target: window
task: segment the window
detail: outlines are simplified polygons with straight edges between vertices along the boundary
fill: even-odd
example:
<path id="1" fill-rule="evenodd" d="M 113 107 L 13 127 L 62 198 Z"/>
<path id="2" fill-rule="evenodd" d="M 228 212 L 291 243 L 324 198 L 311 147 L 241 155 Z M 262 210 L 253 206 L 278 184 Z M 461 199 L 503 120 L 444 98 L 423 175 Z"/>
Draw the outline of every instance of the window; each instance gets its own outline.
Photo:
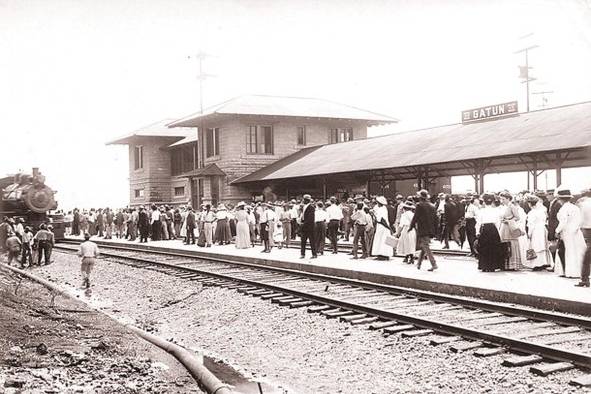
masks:
<path id="1" fill-rule="evenodd" d="M 134 149 L 134 168 L 135 170 L 142 169 L 143 167 L 143 146 L 135 146 Z"/>
<path id="2" fill-rule="evenodd" d="M 197 144 L 191 144 L 171 150 L 171 175 L 178 175 L 184 172 L 187 172 L 197 168 Z"/>
<path id="3" fill-rule="evenodd" d="M 135 189 L 134 192 L 135 198 L 143 198 L 144 196 L 144 189 Z"/>
<path id="4" fill-rule="evenodd" d="M 219 128 L 206 128 L 206 157 L 219 156 Z"/>
<path id="5" fill-rule="evenodd" d="M 336 143 L 345 142 L 353 140 L 353 132 L 352 128 L 336 128 L 330 130 L 330 143 Z"/>
<path id="6" fill-rule="evenodd" d="M 185 188 L 183 187 L 175 187 L 174 190 L 174 196 L 177 197 L 181 196 L 181 197 L 185 195 Z"/>
<path id="7" fill-rule="evenodd" d="M 247 153 L 252 154 L 273 154 L 273 130 L 272 126 L 249 126 L 247 137 Z"/>
<path id="8" fill-rule="evenodd" d="M 298 127 L 297 128 L 297 144 L 300 145 L 306 145 L 306 127 L 304 126 L 300 126 Z"/>

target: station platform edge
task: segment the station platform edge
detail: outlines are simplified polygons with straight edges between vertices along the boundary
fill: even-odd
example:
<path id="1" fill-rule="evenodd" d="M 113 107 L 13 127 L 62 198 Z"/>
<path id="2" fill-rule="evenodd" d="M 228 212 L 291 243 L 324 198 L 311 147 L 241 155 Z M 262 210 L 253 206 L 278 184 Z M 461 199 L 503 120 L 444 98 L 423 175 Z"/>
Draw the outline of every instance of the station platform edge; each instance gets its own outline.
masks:
<path id="1" fill-rule="evenodd" d="M 305 259 L 300 259 L 299 249 L 274 248 L 270 253 L 261 253 L 262 247 L 258 246 L 247 249 L 237 249 L 233 244 L 220 246 L 216 245 L 206 248 L 183 244 L 181 240 L 153 241 L 141 243 L 118 239 L 105 240 L 94 236 L 92 240 L 100 246 L 133 245 L 147 251 L 180 251 L 196 257 L 226 259 L 247 263 L 254 263 L 270 267 L 293 270 L 406 288 L 505 303 L 522 305 L 545 310 L 591 316 L 591 289 L 575 287 L 577 279 L 562 278 L 550 271 L 534 272 L 528 270 L 487 273 L 478 271 L 476 259 L 470 257 L 454 255 L 436 255 L 439 268 L 433 272 L 426 271 L 431 265 L 425 260 L 420 271 L 413 265 L 403 263 L 401 258 L 395 257 L 387 261 L 378 261 L 371 259 L 351 260 L 347 253 L 325 254 L 311 260 L 309 250 Z M 65 239 L 81 241 L 81 237 L 69 237 Z"/>

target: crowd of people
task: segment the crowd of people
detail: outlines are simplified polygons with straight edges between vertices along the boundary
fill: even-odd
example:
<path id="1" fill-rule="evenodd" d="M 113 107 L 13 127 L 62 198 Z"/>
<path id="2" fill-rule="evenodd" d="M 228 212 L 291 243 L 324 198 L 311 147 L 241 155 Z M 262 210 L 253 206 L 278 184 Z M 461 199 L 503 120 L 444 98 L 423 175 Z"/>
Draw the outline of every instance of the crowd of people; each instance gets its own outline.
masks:
<path id="1" fill-rule="evenodd" d="M 28 225 L 23 217 L 17 219 L 7 216 L 5 216 L 0 224 L 0 255 L 6 255 L 6 261 L 9 265 L 13 264 L 20 265 L 21 268 L 30 267 L 34 265 L 50 264 L 52 251 L 55 241 L 52 224 L 42 223 L 34 234 L 32 226 Z"/>
<path id="2" fill-rule="evenodd" d="M 108 239 L 115 237 L 135 241 L 182 239 L 185 243 L 207 248 L 214 244 L 225 245 L 233 243 L 236 248 L 252 248 L 260 242 L 263 253 L 270 253 L 273 248 L 287 247 L 299 239 L 301 258 L 305 258 L 308 248 L 313 259 L 323 255 L 326 249 L 335 255 L 343 243 L 352 240 L 351 259 L 389 260 L 393 256 L 402 256 L 404 263 L 415 264 L 419 270 L 425 258 L 429 260 L 431 272 L 439 267 L 430 248 L 432 239 L 440 241 L 443 249 L 450 248 L 450 242 L 455 242 L 461 250 L 467 242 L 471 255 L 478 259 L 478 268 L 484 272 L 530 269 L 534 271 L 553 270 L 560 276 L 581 278 L 580 286 L 589 286 L 591 219 L 591 197 L 589 189 L 576 199 L 568 189 L 560 187 L 552 195 L 544 192 L 512 194 L 506 191 L 498 193 L 430 196 L 426 189 L 407 197 L 398 194 L 393 200 L 381 196 L 363 196 L 313 200 L 309 194 L 289 201 L 255 202 L 217 205 L 203 204 L 197 211 L 190 206 L 171 207 L 167 205 L 119 209 L 75 210 L 65 215 L 67 234 L 79 235 L 83 233 Z"/>
<path id="3" fill-rule="evenodd" d="M 526 267 L 535 271 L 551 269 L 562 277 L 581 278 L 577 286 L 589 287 L 589 269 L 591 262 L 591 192 L 589 188 L 583 191 L 580 196 L 575 196 L 566 187 L 559 187 L 549 200 L 547 193 L 524 193 L 514 196 L 507 192 L 496 194 L 485 194 L 480 197 L 473 197 L 466 209 L 466 233 L 472 233 L 471 248 L 478 258 L 478 266 L 482 271 L 491 272 L 498 270 L 516 270 Z"/>

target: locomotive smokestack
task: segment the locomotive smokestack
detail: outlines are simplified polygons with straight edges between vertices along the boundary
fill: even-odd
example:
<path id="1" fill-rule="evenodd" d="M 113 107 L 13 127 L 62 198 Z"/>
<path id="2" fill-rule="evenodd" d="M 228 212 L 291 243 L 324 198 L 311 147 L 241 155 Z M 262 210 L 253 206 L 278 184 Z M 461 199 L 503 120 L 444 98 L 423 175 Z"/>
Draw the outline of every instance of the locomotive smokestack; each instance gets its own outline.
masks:
<path id="1" fill-rule="evenodd" d="M 32 170 L 32 174 L 34 178 L 38 176 L 39 174 L 39 168 L 37 167 L 33 167 Z"/>

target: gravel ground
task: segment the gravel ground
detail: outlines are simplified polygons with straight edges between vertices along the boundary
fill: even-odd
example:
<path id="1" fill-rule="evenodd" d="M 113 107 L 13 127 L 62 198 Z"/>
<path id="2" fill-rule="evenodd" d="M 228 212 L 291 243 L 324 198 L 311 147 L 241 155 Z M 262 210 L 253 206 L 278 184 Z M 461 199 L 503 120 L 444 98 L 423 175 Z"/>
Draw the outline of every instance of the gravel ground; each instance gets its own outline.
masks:
<path id="1" fill-rule="evenodd" d="M 470 393 L 478 392 L 549 393 L 586 392 L 566 385 L 571 378 L 583 374 L 575 370 L 544 377 L 533 376 L 527 367 L 515 368 L 501 367 L 501 361 L 507 356 L 495 356 L 482 359 L 474 357 L 471 352 L 452 353 L 446 345 L 435 347 L 429 345 L 430 336 L 408 339 L 394 335 L 386 338 L 377 332 L 307 313 L 305 309 L 291 309 L 226 289 L 202 287 L 197 283 L 146 270 L 138 270 L 100 259 L 94 274 L 93 296 L 88 301 L 120 319 L 133 321 L 189 348 L 203 349 L 206 354 L 230 364 L 250 377 L 267 382 L 282 392 L 295 393 Z M 79 285 L 79 262 L 77 257 L 56 252 L 56 263 L 39 269 L 37 273 L 71 288 Z"/>
<path id="2" fill-rule="evenodd" d="M 43 287 L 27 280 L 23 281 L 15 294 L 16 277 L 0 269 L 0 393 L 137 393 L 141 392 L 168 393 L 202 393 L 195 382 L 175 359 L 163 351 L 137 337 L 112 320 L 89 308 L 84 303 L 61 297 L 55 297 L 55 305 L 51 308 L 49 292 Z"/>

